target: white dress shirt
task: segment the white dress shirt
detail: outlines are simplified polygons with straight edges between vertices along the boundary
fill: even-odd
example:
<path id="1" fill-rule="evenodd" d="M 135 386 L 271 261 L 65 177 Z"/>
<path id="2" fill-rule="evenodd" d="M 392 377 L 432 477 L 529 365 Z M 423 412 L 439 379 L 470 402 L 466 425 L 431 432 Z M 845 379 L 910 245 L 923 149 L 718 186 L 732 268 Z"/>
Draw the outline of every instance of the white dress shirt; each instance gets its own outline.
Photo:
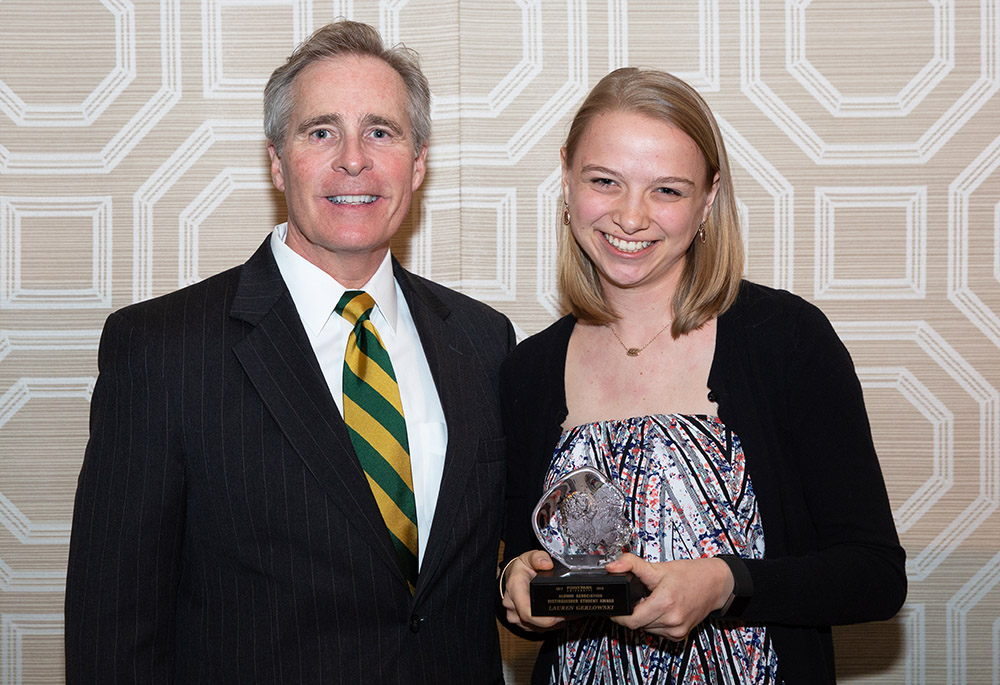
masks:
<path id="1" fill-rule="evenodd" d="M 447 428 L 442 408 L 424 351 L 403 293 L 393 277 L 390 253 L 387 254 L 377 271 L 361 289 L 373 297 L 376 306 L 370 316 L 389 354 L 398 383 L 407 430 L 418 524 L 418 564 L 422 564 L 440 487 L 447 443 Z M 271 248 L 284 282 L 287 286 L 335 402 L 343 417 L 343 369 L 346 346 L 352 326 L 334 310 L 346 288 L 325 272 L 286 245 L 287 224 L 280 224 L 272 233 Z"/>

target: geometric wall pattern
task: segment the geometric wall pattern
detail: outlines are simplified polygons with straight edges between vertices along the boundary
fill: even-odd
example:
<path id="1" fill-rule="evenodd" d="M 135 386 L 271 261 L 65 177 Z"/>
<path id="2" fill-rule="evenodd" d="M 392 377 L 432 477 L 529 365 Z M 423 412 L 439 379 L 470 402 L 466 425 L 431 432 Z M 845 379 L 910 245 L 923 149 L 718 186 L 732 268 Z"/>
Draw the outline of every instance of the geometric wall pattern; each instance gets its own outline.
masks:
<path id="1" fill-rule="evenodd" d="M 847 683 L 1000 683 L 1000 0 L 685 0 L 143 0 L 1 0 L 0 5 L 0 684 L 62 682 L 63 589 L 72 500 L 84 445 L 101 326 L 113 309 L 189 284 L 243 260 L 283 217 L 283 199 L 270 185 L 260 112 L 261 90 L 271 70 L 313 29 L 340 15 L 370 22 L 388 39 L 417 49 L 431 84 L 433 127 L 427 178 L 393 250 L 410 268 L 485 301 L 509 315 L 521 337 L 537 332 L 562 312 L 555 287 L 555 232 L 559 215 L 559 148 L 574 110 L 596 80 L 619 65 L 656 66 L 677 74 L 697 87 L 717 113 L 733 165 L 747 252 L 746 272 L 753 280 L 799 293 L 824 309 L 850 350 L 861 378 L 900 536 L 908 552 L 909 599 L 892 621 L 835 629 L 839 679 Z M 508 682 L 525 683 L 534 648 L 503 633 Z"/>

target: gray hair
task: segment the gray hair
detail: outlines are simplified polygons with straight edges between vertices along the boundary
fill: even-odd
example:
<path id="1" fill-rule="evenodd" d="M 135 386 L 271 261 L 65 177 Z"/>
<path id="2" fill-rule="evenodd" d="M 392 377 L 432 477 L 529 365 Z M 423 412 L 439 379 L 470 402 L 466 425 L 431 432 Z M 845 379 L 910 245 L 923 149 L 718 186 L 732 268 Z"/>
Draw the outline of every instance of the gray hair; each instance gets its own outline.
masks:
<path id="1" fill-rule="evenodd" d="M 264 131 L 269 142 L 273 145 L 279 157 L 282 153 L 289 120 L 293 107 L 292 86 L 297 75 L 307 66 L 316 61 L 349 55 L 374 57 L 385 62 L 401 76 L 408 94 L 408 112 L 415 153 L 427 144 L 431 134 L 429 85 L 419 66 L 419 57 L 416 52 L 400 44 L 386 49 L 377 30 L 364 23 L 342 20 L 323 26 L 297 47 L 283 65 L 274 70 L 264 90 Z"/>

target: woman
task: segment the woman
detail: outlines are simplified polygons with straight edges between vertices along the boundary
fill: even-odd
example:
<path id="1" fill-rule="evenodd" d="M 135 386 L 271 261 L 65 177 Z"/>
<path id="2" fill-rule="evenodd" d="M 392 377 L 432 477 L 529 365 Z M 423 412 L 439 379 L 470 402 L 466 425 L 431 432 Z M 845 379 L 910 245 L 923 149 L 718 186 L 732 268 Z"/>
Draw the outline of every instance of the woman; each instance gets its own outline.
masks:
<path id="1" fill-rule="evenodd" d="M 904 551 L 899 545 L 858 382 L 849 354 L 820 310 L 798 297 L 741 280 L 743 252 L 731 175 L 721 135 L 709 108 L 691 87 L 667 73 L 629 68 L 614 71 L 599 82 L 578 111 L 562 152 L 563 221 L 559 267 L 559 285 L 572 313 L 521 344 L 504 364 L 502 386 L 509 464 L 505 558 L 500 582 L 507 621 L 513 628 L 546 634 L 532 680 L 546 683 L 773 682 L 812 683 L 835 682 L 831 626 L 893 617 L 905 599 Z M 584 465 L 599 468 L 625 492 L 638 543 L 633 552 L 606 566 L 610 572 L 633 571 L 651 592 L 628 617 L 572 619 L 532 617 L 528 584 L 537 571 L 553 567 L 530 528 L 531 511 L 544 491 L 561 476 Z"/>

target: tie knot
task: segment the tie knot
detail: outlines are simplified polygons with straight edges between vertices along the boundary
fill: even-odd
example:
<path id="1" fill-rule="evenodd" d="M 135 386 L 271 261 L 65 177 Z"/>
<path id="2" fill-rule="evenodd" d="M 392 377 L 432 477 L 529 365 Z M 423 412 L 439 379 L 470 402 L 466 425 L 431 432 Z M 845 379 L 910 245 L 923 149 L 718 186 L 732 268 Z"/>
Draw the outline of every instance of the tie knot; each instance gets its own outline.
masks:
<path id="1" fill-rule="evenodd" d="M 338 303 L 336 307 L 335 311 L 349 322 L 353 327 L 367 319 L 374 306 L 374 300 L 369 294 L 363 291 L 346 291 Z"/>

